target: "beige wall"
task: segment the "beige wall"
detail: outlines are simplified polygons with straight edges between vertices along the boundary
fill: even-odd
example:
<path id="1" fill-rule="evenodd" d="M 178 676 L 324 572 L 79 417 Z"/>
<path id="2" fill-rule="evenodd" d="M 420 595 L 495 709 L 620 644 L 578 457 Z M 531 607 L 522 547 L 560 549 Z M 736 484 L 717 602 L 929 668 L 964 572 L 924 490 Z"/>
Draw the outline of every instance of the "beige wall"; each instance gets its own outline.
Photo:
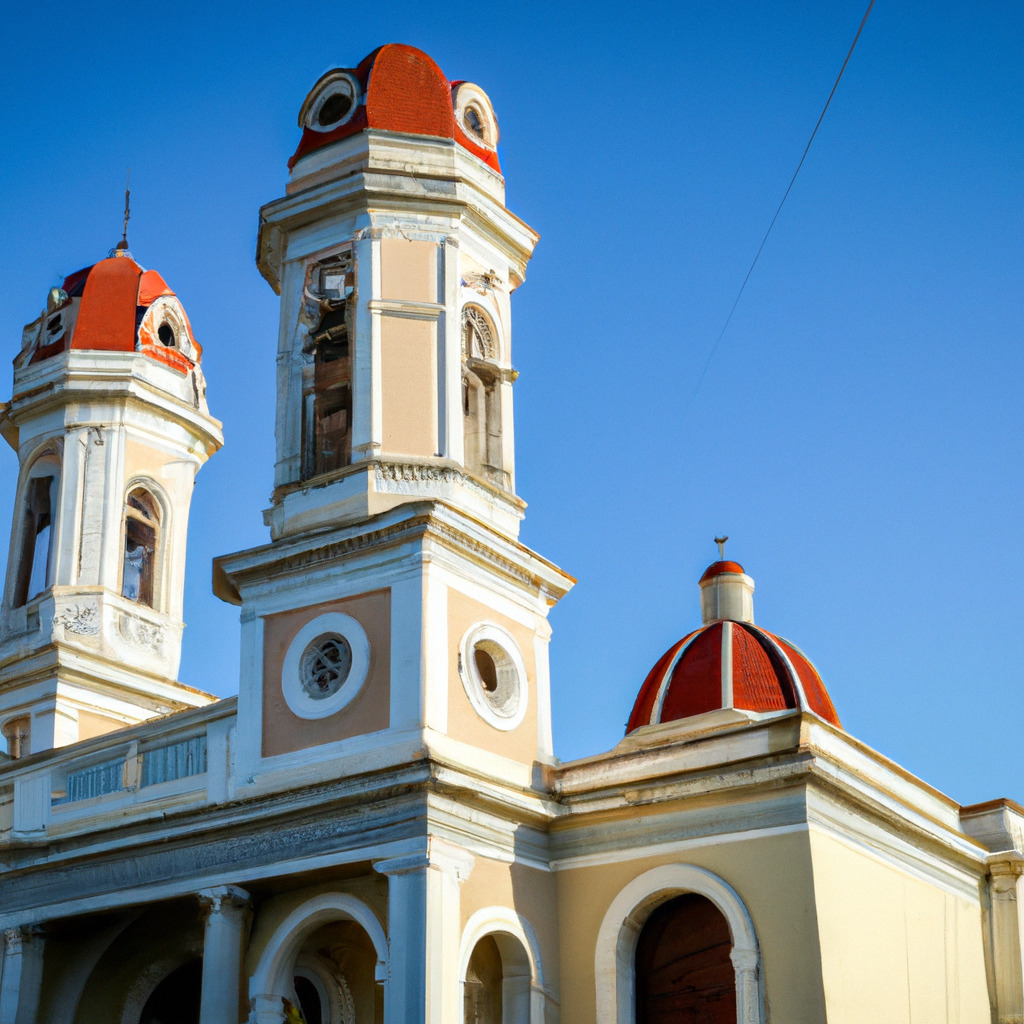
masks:
<path id="1" fill-rule="evenodd" d="M 384 315 L 381 320 L 381 368 L 383 449 L 385 453 L 429 457 L 437 455 L 437 367 L 436 344 L 437 325 L 434 321 Z"/>
<path id="2" fill-rule="evenodd" d="M 272 756 L 385 729 L 389 726 L 390 680 L 390 588 L 266 617 L 264 621 L 263 711 L 262 756 Z M 349 704 L 335 715 L 319 720 L 301 719 L 292 713 L 285 702 L 282 687 L 282 668 L 289 644 L 302 627 L 317 616 L 330 612 L 342 612 L 356 619 L 367 633 L 370 649 L 370 662 L 366 680 L 361 690 Z"/>
<path id="3" fill-rule="evenodd" d="M 557 871 L 558 915 L 560 931 L 561 993 L 561 1024 L 593 1024 L 596 1012 L 594 963 L 597 937 L 604 916 L 615 897 L 629 882 L 655 866 L 676 863 L 694 864 L 716 873 L 735 889 L 749 911 L 762 952 L 766 992 L 772 1021 L 811 1024 L 825 1021 L 810 853 L 807 832 L 696 847 L 673 855 Z M 859 1024 L 873 1024 L 882 1018 L 860 1017 Z"/>
<path id="4" fill-rule="evenodd" d="M 534 631 L 450 587 L 448 594 L 449 658 L 448 733 L 454 738 L 503 756 L 530 763 L 537 759 L 537 702 L 534 645 Z M 522 722 L 513 730 L 506 732 L 494 728 L 480 717 L 471 704 L 463 686 L 458 669 L 460 640 L 470 627 L 484 620 L 495 623 L 505 628 L 517 641 L 526 667 L 529 687 L 528 707 Z"/>
<path id="5" fill-rule="evenodd" d="M 977 903 L 956 896 L 818 832 L 811 834 L 815 893 L 822 954 L 822 969 L 829 1024 L 889 1024 L 909 1024 L 923 1021 L 932 1024 L 986 1024 L 991 1020 L 983 956 L 981 910 Z"/>
<path id="6" fill-rule="evenodd" d="M 438 265 L 437 244 L 429 241 L 417 241 L 400 238 L 386 238 L 381 240 L 381 297 L 386 300 L 402 300 L 428 302 L 438 302 Z"/>
<path id="7" fill-rule="evenodd" d="M 86 711 L 78 711 L 78 737 L 80 741 L 103 735 L 117 729 L 123 728 L 125 723 Z"/>
<path id="8" fill-rule="evenodd" d="M 521 864 L 509 864 L 478 856 L 468 879 L 463 883 L 460 894 L 461 921 L 463 929 L 472 915 L 482 909 L 496 906 L 511 909 L 527 920 L 535 932 L 541 952 L 541 965 L 546 989 L 556 995 L 558 990 L 558 916 L 556 879 L 552 872 L 535 869 Z"/>

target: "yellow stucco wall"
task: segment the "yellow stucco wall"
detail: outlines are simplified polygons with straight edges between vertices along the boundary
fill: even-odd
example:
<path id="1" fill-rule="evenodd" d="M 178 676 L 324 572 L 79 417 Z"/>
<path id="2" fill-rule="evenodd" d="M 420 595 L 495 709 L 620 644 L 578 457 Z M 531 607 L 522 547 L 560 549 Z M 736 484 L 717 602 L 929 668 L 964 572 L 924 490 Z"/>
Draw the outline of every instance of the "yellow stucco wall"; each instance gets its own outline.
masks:
<path id="1" fill-rule="evenodd" d="M 815 895 L 822 955 L 822 971 L 829 1024 L 918 1024 L 987 1024 L 991 1020 L 983 955 L 981 912 L 978 902 L 964 899 L 823 833 L 811 832 Z"/>
<path id="2" fill-rule="evenodd" d="M 595 1017 L 595 952 L 599 929 L 610 904 L 628 883 L 650 869 L 665 864 L 685 863 L 702 867 L 718 875 L 736 890 L 750 914 L 762 952 L 766 994 L 773 1021 L 789 1024 L 813 1024 L 826 1021 L 821 980 L 810 851 L 807 832 L 800 832 L 690 848 L 676 854 L 557 871 L 561 977 L 561 1024 L 593 1024 Z M 859 1024 L 874 1024 L 871 1018 L 861 1017 Z"/>

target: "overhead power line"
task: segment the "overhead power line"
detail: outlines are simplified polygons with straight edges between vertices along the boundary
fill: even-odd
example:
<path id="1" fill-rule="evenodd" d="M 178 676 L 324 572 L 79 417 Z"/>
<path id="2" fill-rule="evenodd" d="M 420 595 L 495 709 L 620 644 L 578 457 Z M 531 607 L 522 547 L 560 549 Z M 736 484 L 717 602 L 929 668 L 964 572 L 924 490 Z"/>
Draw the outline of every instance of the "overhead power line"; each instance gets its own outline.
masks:
<path id="1" fill-rule="evenodd" d="M 683 414 L 684 420 L 688 413 L 702 385 L 716 351 L 725 334 L 752 273 L 804 163 L 816 135 L 853 53 L 874 4 L 875 0 L 870 1 L 844 61 L 807 143 L 797 166 L 757 250 L 719 334 L 709 352 L 699 379 Z"/>

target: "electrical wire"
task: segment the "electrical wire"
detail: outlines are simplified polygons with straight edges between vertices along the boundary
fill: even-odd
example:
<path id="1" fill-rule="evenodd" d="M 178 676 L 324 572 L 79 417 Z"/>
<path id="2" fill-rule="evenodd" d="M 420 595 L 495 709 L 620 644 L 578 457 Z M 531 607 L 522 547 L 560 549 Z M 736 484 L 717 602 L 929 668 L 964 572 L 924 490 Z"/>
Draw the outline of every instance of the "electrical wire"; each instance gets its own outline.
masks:
<path id="1" fill-rule="evenodd" d="M 683 413 L 683 420 L 687 416 L 701 388 L 713 358 L 726 332 L 747 284 L 807 156 L 816 135 L 853 53 L 873 7 L 875 0 L 870 0 L 859 27 L 797 166 L 745 276 L 719 335 L 710 350 L 696 386 Z"/>

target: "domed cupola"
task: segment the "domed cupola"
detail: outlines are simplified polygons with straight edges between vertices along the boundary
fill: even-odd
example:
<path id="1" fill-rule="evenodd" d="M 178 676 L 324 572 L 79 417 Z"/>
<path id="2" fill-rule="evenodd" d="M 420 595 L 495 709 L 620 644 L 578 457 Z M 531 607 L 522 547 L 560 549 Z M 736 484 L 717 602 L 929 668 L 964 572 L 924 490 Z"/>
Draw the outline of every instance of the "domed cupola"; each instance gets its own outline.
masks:
<path id="1" fill-rule="evenodd" d="M 648 675 L 638 695 L 627 726 L 627 733 L 645 726 L 678 720 L 726 708 L 762 713 L 796 709 L 812 712 L 837 727 L 841 724 L 820 675 L 805 655 L 793 644 L 753 624 L 753 581 L 737 562 L 721 560 L 710 565 L 700 579 L 703 626 L 680 640 L 664 654 Z"/>

